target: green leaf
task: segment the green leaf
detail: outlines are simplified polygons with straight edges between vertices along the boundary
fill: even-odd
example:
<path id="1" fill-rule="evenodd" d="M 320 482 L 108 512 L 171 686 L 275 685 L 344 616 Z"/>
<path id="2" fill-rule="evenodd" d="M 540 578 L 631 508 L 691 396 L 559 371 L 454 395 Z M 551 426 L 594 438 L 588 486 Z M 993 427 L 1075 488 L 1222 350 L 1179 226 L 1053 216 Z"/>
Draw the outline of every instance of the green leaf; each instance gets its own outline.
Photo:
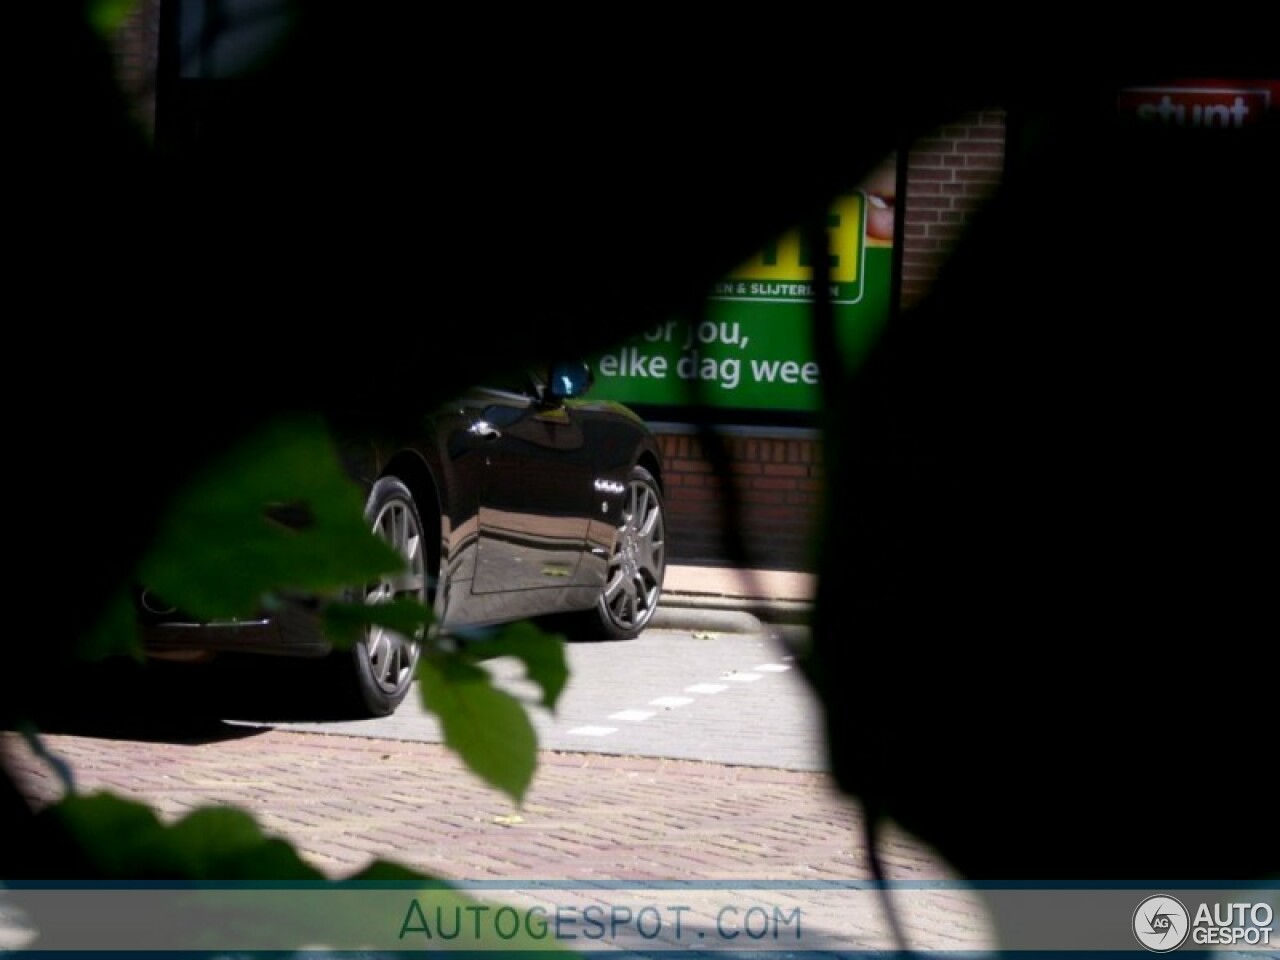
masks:
<path id="1" fill-rule="evenodd" d="M 471 662 L 462 653 L 436 656 L 423 656 L 418 663 L 418 678 L 424 706 L 439 717 L 447 746 L 456 752 L 471 770 L 491 785 L 507 793 L 518 806 L 522 803 L 536 766 L 536 735 L 525 709 L 518 699 L 495 687 L 488 672 Z"/>
<path id="2" fill-rule="evenodd" d="M 108 794 L 71 795 L 41 815 L 56 819 L 63 830 L 75 841 L 92 869 L 100 876 L 114 878 L 209 880 L 309 880 L 323 878 L 321 873 L 304 862 L 286 841 L 267 837 L 248 814 L 235 809 L 207 808 L 196 811 L 166 827 L 149 807 Z"/>
<path id="3" fill-rule="evenodd" d="M 287 842 L 266 836 L 250 815 L 235 809 L 201 808 L 168 827 L 146 805 L 105 794 L 68 797 L 39 815 L 57 822 L 84 860 L 74 880 L 194 881 L 176 903 L 183 919 L 179 942 L 192 951 L 212 953 L 227 942 L 324 945 L 339 950 L 363 949 L 371 942 L 392 942 L 397 950 L 420 941 L 425 950 L 438 945 L 438 932 L 430 931 L 438 912 L 473 917 L 501 906 L 475 899 L 445 882 L 388 861 L 375 861 L 348 880 L 332 881 L 302 860 Z M 512 935 L 487 925 L 478 929 L 474 949 L 523 955 L 536 951 L 539 955 L 572 956 L 551 938 L 525 926 Z M 68 924 L 66 915 L 40 911 L 37 903 L 27 915 L 37 930 L 49 934 Z M 117 917 L 107 914 L 75 918 L 81 935 L 101 923 L 107 936 L 116 936 Z M 390 902 L 395 909 L 384 918 L 379 913 Z M 228 883 L 245 882 L 248 886 L 224 888 Z"/>
<path id="4" fill-rule="evenodd" d="M 521 621 L 507 626 L 494 636 L 469 645 L 464 651 L 474 659 L 482 660 L 508 656 L 516 658 L 524 663 L 527 678 L 542 689 L 542 705 L 553 711 L 568 681 L 569 673 L 563 637 L 540 630 L 530 621 Z"/>
<path id="5" fill-rule="evenodd" d="M 274 420 L 205 467 L 176 497 L 163 517 L 158 536 L 140 566 L 140 579 L 164 600 L 193 616 L 208 619 L 252 616 L 266 593 L 293 591 L 325 594 L 362 584 L 402 567 L 403 559 L 375 535 L 365 521 L 359 488 L 343 471 L 327 428 L 318 417 L 291 417 Z"/>
<path id="6" fill-rule="evenodd" d="M 112 40 L 137 5 L 137 0 L 90 0 L 87 7 L 88 19 L 93 28 L 103 39 Z"/>
<path id="7" fill-rule="evenodd" d="M 137 617 L 130 591 L 122 586 L 113 592 L 104 610 L 88 633 L 78 639 L 74 651 L 76 657 L 86 660 L 97 660 L 123 654 L 138 660 L 144 655 L 138 631 Z"/>
<path id="8" fill-rule="evenodd" d="M 374 884 L 401 883 L 421 880 L 424 884 L 448 886 L 444 881 L 436 881 L 398 862 L 383 860 L 375 860 L 348 878 L 348 882 L 358 882 Z"/>
<path id="9" fill-rule="evenodd" d="M 323 623 L 326 634 L 336 646 L 349 647 L 359 640 L 363 630 L 370 625 L 379 625 L 406 636 L 412 636 L 427 628 L 433 620 L 433 613 L 427 606 L 416 601 L 401 598 L 386 603 L 363 604 L 334 601 L 326 604 L 322 610 Z"/>
<path id="10" fill-rule="evenodd" d="M 305 863 L 286 841 L 266 836 L 249 814 L 237 809 L 208 807 L 195 811 L 176 823 L 170 830 L 168 840 L 174 851 L 182 857 L 191 877 L 203 880 L 310 880 L 324 877 L 319 871 Z"/>
<path id="11" fill-rule="evenodd" d="M 107 794 L 71 795 L 41 813 L 40 817 L 56 821 L 59 827 L 72 841 L 89 869 L 101 876 L 116 878 L 133 877 L 155 868 L 155 853 L 163 832 L 163 827 L 155 813 L 144 805 Z M 158 878 L 173 878 L 173 872 L 167 868 L 155 873 Z M 147 851 L 147 863 L 140 863 L 139 851 Z"/>

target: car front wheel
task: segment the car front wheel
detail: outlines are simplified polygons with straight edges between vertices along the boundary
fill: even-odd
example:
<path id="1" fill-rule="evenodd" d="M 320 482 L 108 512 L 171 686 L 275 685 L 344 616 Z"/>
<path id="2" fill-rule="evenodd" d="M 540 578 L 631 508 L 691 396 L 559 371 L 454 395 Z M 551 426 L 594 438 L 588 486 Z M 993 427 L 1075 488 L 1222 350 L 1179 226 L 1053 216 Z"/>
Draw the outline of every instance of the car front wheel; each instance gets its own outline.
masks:
<path id="1" fill-rule="evenodd" d="M 364 599 L 367 604 L 387 603 L 399 599 L 414 600 L 424 604 L 429 601 L 427 551 L 423 525 L 413 496 L 405 484 L 393 477 L 384 477 L 373 485 L 366 509 L 366 517 L 374 533 L 395 549 L 404 560 L 405 568 L 366 587 Z M 383 716 L 392 713 L 405 698 L 412 683 L 423 637 L 421 632 L 410 636 L 376 625 L 370 625 L 353 648 L 356 688 L 360 702 L 368 715 Z"/>
<path id="2" fill-rule="evenodd" d="M 594 610 L 587 612 L 591 628 L 587 633 L 601 639 L 624 640 L 634 638 L 647 626 L 657 608 L 663 585 L 666 557 L 664 504 L 661 491 L 654 477 L 645 468 L 638 466 L 631 471 L 613 548 L 609 561 L 606 582 Z"/>

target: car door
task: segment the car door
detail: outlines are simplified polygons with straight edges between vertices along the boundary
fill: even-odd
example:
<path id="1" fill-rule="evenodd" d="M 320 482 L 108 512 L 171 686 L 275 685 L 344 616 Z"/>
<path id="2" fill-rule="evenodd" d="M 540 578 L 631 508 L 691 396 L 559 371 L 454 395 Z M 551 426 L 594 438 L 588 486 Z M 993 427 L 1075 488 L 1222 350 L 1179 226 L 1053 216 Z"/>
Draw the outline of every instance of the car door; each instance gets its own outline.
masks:
<path id="1" fill-rule="evenodd" d="M 593 466 L 581 424 L 570 405 L 559 401 L 544 404 L 529 392 L 493 389 L 473 391 L 464 404 L 468 441 L 476 455 L 483 456 L 482 481 L 477 514 L 477 559 L 471 591 L 477 594 L 563 590 L 575 582 L 587 540 Z M 531 600 L 530 613 L 540 606 L 554 607 L 553 599 Z"/>

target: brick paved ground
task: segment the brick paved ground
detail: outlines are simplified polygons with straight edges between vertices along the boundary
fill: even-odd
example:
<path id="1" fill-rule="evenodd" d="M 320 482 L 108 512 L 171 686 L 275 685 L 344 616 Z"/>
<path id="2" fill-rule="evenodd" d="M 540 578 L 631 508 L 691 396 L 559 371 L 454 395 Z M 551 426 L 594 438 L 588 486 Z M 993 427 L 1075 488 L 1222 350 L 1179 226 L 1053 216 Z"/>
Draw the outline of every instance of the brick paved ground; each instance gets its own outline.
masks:
<path id="1" fill-rule="evenodd" d="M 856 807 L 835 792 L 826 773 L 660 759 L 542 751 L 532 790 L 521 809 L 466 771 L 450 751 L 439 744 L 370 739 L 281 730 L 254 731 L 222 727 L 222 736 L 140 740 L 48 734 L 45 745 L 72 765 L 79 793 L 104 790 L 146 802 L 167 820 L 209 804 L 233 805 L 252 814 L 267 832 L 288 838 L 304 858 L 334 879 L 349 876 L 376 859 L 389 859 L 442 879 L 461 881 L 548 880 L 597 884 L 606 881 L 771 882 L 868 880 L 871 875 Z M 965 949 L 989 943 L 985 913 L 970 890 L 954 889 L 897 895 L 909 936 Z M 0 758 L 36 806 L 56 801 L 64 791 L 60 781 L 18 735 L 0 731 Z M 822 907 L 822 893 L 785 893 L 811 916 L 829 916 L 828 927 L 858 931 L 858 942 L 874 949 L 891 945 L 886 921 L 873 898 L 853 913 L 845 906 Z M 900 880 L 956 879 L 930 851 L 907 835 L 889 833 L 882 850 L 890 877 Z"/>
<path id="2" fill-rule="evenodd" d="M 334 877 L 349 874 L 376 858 L 387 858 L 447 879 L 867 879 L 870 875 L 856 806 L 836 793 L 827 774 L 636 757 L 541 752 L 539 770 L 522 809 L 472 775 L 442 745 L 270 730 L 202 742 L 163 742 L 47 734 L 45 744 L 73 767 L 79 792 L 106 790 L 147 802 L 163 816 L 175 817 L 207 804 L 231 804 L 252 813 L 266 830 L 289 838 L 307 860 Z M 15 734 L 0 734 L 4 760 L 31 801 L 42 806 L 62 794 L 61 783 Z M 952 876 L 926 849 L 904 837 L 890 837 L 885 852 L 892 875 L 903 880 Z"/>

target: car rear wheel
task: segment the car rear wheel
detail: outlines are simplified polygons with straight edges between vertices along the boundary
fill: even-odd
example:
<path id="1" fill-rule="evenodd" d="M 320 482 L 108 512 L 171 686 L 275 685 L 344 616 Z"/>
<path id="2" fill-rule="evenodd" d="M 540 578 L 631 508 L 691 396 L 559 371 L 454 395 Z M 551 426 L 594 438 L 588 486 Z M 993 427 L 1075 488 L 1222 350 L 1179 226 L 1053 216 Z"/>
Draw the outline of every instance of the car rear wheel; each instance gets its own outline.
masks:
<path id="1" fill-rule="evenodd" d="M 582 615 L 582 634 L 586 639 L 627 640 L 635 637 L 647 626 L 657 608 L 663 585 L 666 557 L 664 504 L 661 491 L 654 477 L 644 467 L 636 466 L 630 475 L 604 587 L 595 607 Z"/>
<path id="2" fill-rule="evenodd" d="M 370 604 L 386 603 L 400 599 L 410 599 L 427 605 L 429 592 L 428 547 L 417 506 L 407 486 L 395 477 L 383 477 L 372 487 L 366 510 L 366 518 L 375 533 L 396 550 L 406 562 L 403 570 L 386 576 L 365 588 L 364 601 Z M 368 715 L 383 716 L 392 713 L 405 698 L 412 684 L 423 637 L 422 631 L 411 636 L 371 624 L 353 648 L 356 689 L 360 703 Z"/>

